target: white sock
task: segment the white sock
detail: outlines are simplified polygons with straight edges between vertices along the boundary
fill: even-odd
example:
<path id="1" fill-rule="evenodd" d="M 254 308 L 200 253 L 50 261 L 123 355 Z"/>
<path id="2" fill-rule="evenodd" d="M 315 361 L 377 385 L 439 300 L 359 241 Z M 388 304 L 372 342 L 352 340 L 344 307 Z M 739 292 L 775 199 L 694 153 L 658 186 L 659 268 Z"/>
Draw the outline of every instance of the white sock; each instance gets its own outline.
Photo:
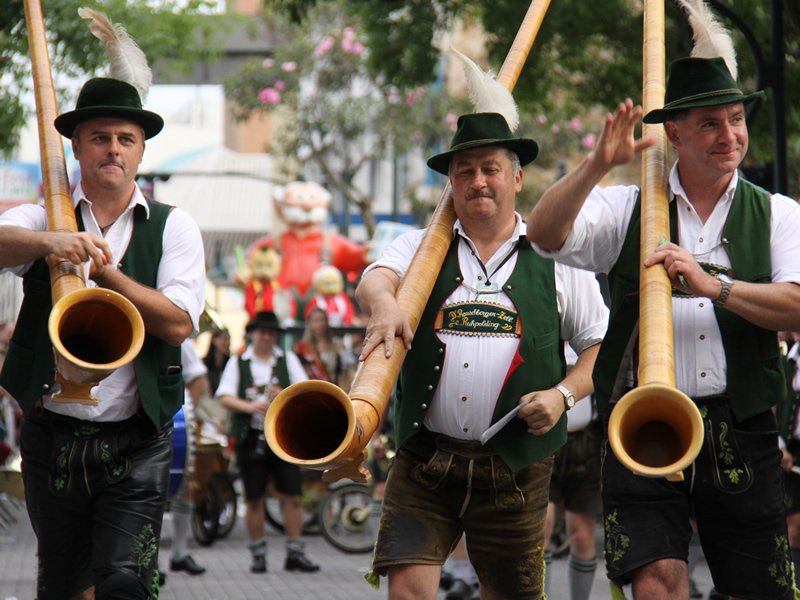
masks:
<path id="1" fill-rule="evenodd" d="M 588 560 L 584 560 L 575 558 L 570 554 L 567 561 L 569 569 L 569 584 L 571 600 L 589 600 L 595 572 L 597 565 L 597 557 Z"/>
<path id="2" fill-rule="evenodd" d="M 544 550 L 544 557 L 545 568 L 544 577 L 544 590 L 545 594 L 549 597 L 550 580 L 552 579 L 551 570 L 553 562 L 553 555 L 551 550 Z"/>
<path id="3" fill-rule="evenodd" d="M 172 520 L 173 526 L 173 535 L 171 553 L 171 560 L 176 561 L 184 559 L 188 554 L 188 550 L 187 546 L 191 523 L 191 512 L 186 512 L 178 511 L 173 509 L 173 516 Z"/>

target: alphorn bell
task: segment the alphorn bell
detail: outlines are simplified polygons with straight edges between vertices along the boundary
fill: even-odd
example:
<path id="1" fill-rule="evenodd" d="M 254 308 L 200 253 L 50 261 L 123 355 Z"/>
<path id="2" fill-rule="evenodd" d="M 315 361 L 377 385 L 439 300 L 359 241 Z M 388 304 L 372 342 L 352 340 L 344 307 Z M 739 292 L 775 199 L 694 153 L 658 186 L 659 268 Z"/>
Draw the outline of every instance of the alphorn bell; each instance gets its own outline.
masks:
<path id="1" fill-rule="evenodd" d="M 623 465 L 634 473 L 650 477 L 665 477 L 671 480 L 683 480 L 682 471 L 692 463 L 701 449 L 704 435 L 702 418 L 697 407 L 691 399 L 675 387 L 671 284 L 662 263 L 640 270 L 639 385 L 620 399 L 613 408 L 608 425 L 608 439 L 614 454 Z M 665 154 L 667 145 L 664 126 L 644 124 L 642 136 L 655 138 L 657 143 L 643 152 L 642 163 L 640 256 L 644 259 L 669 236 L 669 219 Z M 643 105 L 645 113 L 662 106 L 665 93 L 664 0 L 646 0 L 644 7 L 644 26 Z"/>
<path id="2" fill-rule="evenodd" d="M 338 387 L 328 382 L 314 380 L 291 385 L 280 393 L 272 402 L 265 416 L 265 438 L 275 454 L 284 460 L 304 467 L 325 470 L 322 480 L 333 481 L 345 477 L 362 482 L 369 480 L 369 473 L 361 464 L 366 457 L 366 446 L 376 430 L 386 410 L 406 352 L 401 339 L 395 337 L 392 356 L 386 360 L 382 346 L 377 347 L 359 367 L 348 395 Z M 416 330 L 451 241 L 455 215 L 448 182 L 443 192 L 417 251 L 396 293 L 398 305 L 408 317 L 412 331 Z M 549 5 L 549 0 L 532 0 L 509 52 L 496 80 L 510 90 L 514 87 Z"/>
<path id="3" fill-rule="evenodd" d="M 140 351 L 144 340 L 144 325 L 140 314 L 129 300 L 117 292 L 107 289 L 86 287 L 82 266 L 51 255 L 47 260 L 50 272 L 52 307 L 48 323 L 48 329 L 55 355 L 56 380 L 60 385 L 60 391 L 52 397 L 54 401 L 94 405 L 98 403 L 90 389 L 116 369 L 132 361 Z M 40 148 L 45 205 L 49 231 L 77 232 L 78 228 L 68 183 L 62 140 L 53 124 L 58 112 L 41 6 L 38 0 L 25 0 L 25 10 L 31 56 Z"/>

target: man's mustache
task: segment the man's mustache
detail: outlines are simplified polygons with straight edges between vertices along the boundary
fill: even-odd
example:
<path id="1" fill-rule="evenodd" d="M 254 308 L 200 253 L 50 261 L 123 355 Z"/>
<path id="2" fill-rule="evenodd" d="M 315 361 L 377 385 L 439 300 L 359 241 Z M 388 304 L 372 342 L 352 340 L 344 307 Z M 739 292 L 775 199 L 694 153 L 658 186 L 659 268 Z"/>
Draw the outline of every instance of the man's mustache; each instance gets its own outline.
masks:
<path id="1" fill-rule="evenodd" d="M 487 189 L 488 190 L 480 190 L 473 192 L 468 193 L 465 198 L 469 200 L 481 197 L 484 197 L 494 199 L 494 195 L 491 191 Z"/>

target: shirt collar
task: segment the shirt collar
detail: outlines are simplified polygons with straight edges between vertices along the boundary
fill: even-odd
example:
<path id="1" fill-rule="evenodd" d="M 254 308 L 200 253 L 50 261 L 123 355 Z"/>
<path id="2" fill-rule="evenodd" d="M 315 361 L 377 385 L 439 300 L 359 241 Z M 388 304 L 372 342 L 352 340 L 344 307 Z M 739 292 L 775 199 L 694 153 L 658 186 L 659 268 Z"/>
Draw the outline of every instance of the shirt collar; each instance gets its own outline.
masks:
<path id="1" fill-rule="evenodd" d="M 672 194 L 670 198 L 670 202 L 676 196 L 680 196 L 686 200 L 689 201 L 688 197 L 680 181 L 678 170 L 678 161 L 676 161 L 670 171 L 668 180 Z M 733 175 L 725 191 L 719 200 L 720 201 L 724 202 L 732 199 L 738 183 L 738 170 L 736 170 Z"/>
<path id="2" fill-rule="evenodd" d="M 252 345 L 248 345 L 244 352 L 242 354 L 242 358 L 246 360 L 262 360 L 255 356 Z M 273 348 L 272 353 L 272 357 L 269 364 L 274 364 L 275 360 L 283 356 L 284 354 L 283 350 L 276 344 Z"/>
<path id="3" fill-rule="evenodd" d="M 143 207 L 146 216 L 149 220 L 149 205 L 146 200 L 138 185 L 135 185 L 134 193 L 126 210 L 130 210 L 139 204 Z M 80 182 L 79 182 L 73 194 L 72 198 L 74 207 L 77 208 L 80 202 L 84 201 L 87 205 L 91 206 L 92 202 L 87 198 L 83 190 Z"/>
<path id="4" fill-rule="evenodd" d="M 508 241 L 515 241 L 522 237 L 526 237 L 527 233 L 525 223 L 519 213 L 515 211 L 515 228 Z M 456 220 L 453 225 L 453 237 L 460 235 L 471 243 L 472 243 L 469 237 L 464 231 L 459 219 Z"/>

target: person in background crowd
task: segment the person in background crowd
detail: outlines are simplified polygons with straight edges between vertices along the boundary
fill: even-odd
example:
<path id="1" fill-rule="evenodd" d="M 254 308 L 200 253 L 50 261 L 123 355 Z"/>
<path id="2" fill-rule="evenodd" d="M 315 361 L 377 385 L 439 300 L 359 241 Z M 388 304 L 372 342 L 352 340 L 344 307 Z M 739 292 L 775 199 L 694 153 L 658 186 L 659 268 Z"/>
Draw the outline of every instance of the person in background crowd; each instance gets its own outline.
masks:
<path id="1" fill-rule="evenodd" d="M 295 345 L 294 350 L 304 367 L 309 378 L 325 380 L 337 384 L 345 390 L 349 389 L 349 382 L 344 381 L 344 375 L 353 365 L 352 355 L 345 350 L 344 345 L 331 334 L 327 314 L 324 309 L 316 307 L 309 311 L 303 336 Z"/>
<path id="2" fill-rule="evenodd" d="M 569 547 L 569 554 L 567 559 L 570 600 L 589 600 L 598 560 L 596 554 L 596 528 L 597 518 L 602 512 L 601 493 L 601 453 L 602 429 L 596 417 L 593 398 L 589 395 L 577 401 L 575 406 L 568 414 L 567 428 L 568 432 L 567 442 L 556 454 L 551 480 L 545 528 L 545 540 L 550 540 L 555 524 L 557 507 L 563 504 Z M 544 555 L 547 564 L 545 590 L 548 594 L 551 580 L 552 554 L 549 549 Z M 574 365 L 578 356 L 566 345 L 565 352 L 568 366 Z"/>
<path id="3" fill-rule="evenodd" d="M 787 385 L 787 397 L 785 402 L 778 406 L 778 417 L 781 435 L 781 465 L 785 472 L 785 497 L 788 533 L 796 585 L 800 585 L 800 471 L 797 467 L 800 463 L 800 370 L 797 365 L 800 360 L 800 331 L 781 332 L 780 336 L 782 345 Z"/>
<path id="4" fill-rule="evenodd" d="M 194 474 L 194 459 L 190 456 L 185 469 L 179 490 L 170 501 L 170 512 L 172 516 L 173 532 L 170 560 L 170 571 L 181 571 L 193 575 L 202 575 L 207 569 L 197 563 L 188 551 L 188 542 L 191 531 L 191 520 L 193 511 L 192 488 L 191 482 Z M 189 436 L 195 436 L 194 419 L 189 417 L 197 407 L 201 397 L 208 389 L 207 369 L 197 353 L 193 339 L 187 339 L 180 345 L 184 379 L 186 390 L 185 414 L 187 445 L 190 445 Z"/>
<path id="5" fill-rule="evenodd" d="M 218 388 L 221 375 L 231 355 L 230 346 L 231 340 L 229 331 L 225 329 L 212 331 L 211 339 L 207 353 L 203 358 L 203 362 L 206 366 L 210 389 L 211 393 Z"/>
<path id="6" fill-rule="evenodd" d="M 301 495 L 302 491 L 302 475 L 298 466 L 279 459 L 267 444 L 264 435 L 264 416 L 270 403 L 281 390 L 291 384 L 307 380 L 306 372 L 294 352 L 284 352 L 278 345 L 279 334 L 283 331 L 275 313 L 262 310 L 247 324 L 246 331 L 251 341 L 241 356 L 232 356 L 224 369 L 216 394 L 223 406 L 232 412 L 230 435 L 235 441 L 235 453 L 245 491 L 245 522 L 252 558 L 251 573 L 267 573 L 267 541 L 264 530 L 265 521 L 264 500 L 268 483 L 271 477 L 277 491 L 283 495 L 282 506 L 286 537 L 286 554 L 284 569 L 288 571 L 314 572 L 320 568 L 305 555 L 305 543 L 301 540 L 302 521 Z"/>

